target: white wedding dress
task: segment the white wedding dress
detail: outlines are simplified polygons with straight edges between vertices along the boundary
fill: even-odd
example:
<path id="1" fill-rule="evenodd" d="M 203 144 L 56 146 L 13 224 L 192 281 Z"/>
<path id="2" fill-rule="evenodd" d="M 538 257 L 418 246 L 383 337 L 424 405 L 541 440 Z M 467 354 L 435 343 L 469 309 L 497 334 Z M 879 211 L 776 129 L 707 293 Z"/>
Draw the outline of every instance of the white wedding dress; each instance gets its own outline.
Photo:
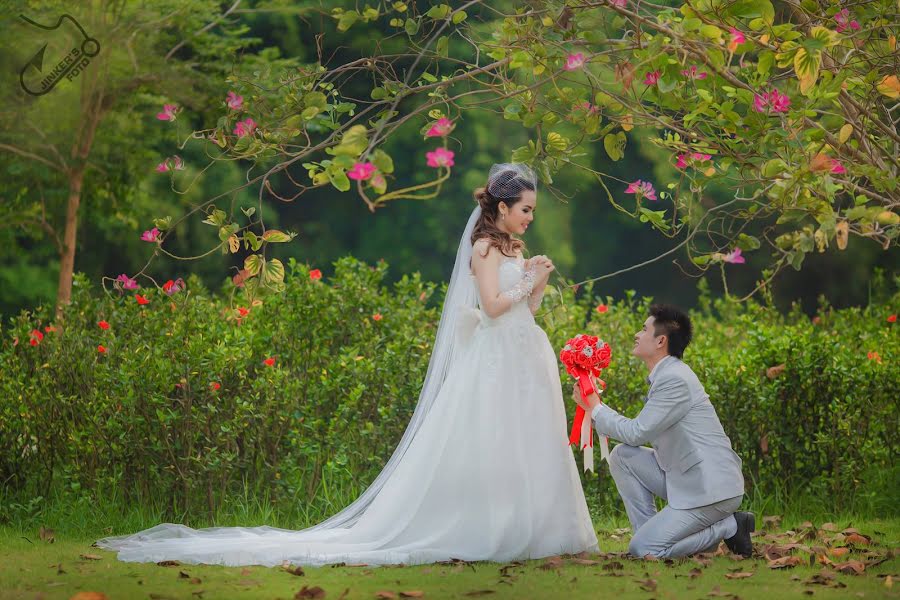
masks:
<path id="1" fill-rule="evenodd" d="M 567 435 L 566 419 L 556 356 L 544 331 L 535 324 L 526 294 L 499 318 L 491 319 L 472 309 L 454 325 L 455 351 L 431 405 L 410 429 L 385 471 L 366 493 L 366 505 L 341 521 L 339 515 L 311 529 L 296 531 L 267 527 L 232 527 L 195 530 L 181 525 L 163 524 L 134 535 L 102 539 L 98 546 L 116 551 L 122 561 L 156 562 L 165 560 L 224 565 L 279 565 L 286 561 L 299 565 L 350 564 L 418 564 L 454 559 L 504 561 L 599 550 Z M 497 274 L 501 290 L 520 295 L 527 289 L 523 259 L 504 259 Z M 465 268 L 466 284 L 475 287 L 474 278 Z"/>

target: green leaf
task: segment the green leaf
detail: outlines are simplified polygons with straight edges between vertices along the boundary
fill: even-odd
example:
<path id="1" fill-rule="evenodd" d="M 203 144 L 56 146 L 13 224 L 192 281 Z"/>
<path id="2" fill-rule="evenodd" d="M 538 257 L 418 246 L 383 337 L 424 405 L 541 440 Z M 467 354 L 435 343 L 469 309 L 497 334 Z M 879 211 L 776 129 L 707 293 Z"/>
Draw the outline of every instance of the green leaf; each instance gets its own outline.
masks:
<path id="1" fill-rule="evenodd" d="M 794 58 L 794 70 L 800 82 L 800 92 L 807 96 L 817 80 L 820 66 L 821 55 L 821 51 L 809 51 L 805 48 L 801 47 L 797 51 Z"/>
<path id="2" fill-rule="evenodd" d="M 739 248 L 744 251 L 749 251 L 759 249 L 761 244 L 758 238 L 742 233 L 737 237 L 736 243 Z"/>
<path id="3" fill-rule="evenodd" d="M 771 70 L 774 63 L 775 56 L 773 52 L 768 50 L 765 50 L 760 53 L 757 67 L 757 71 L 760 75 L 767 76 Z"/>
<path id="4" fill-rule="evenodd" d="M 207 218 L 202 221 L 204 223 L 219 227 L 223 225 L 227 217 L 226 213 L 219 209 L 214 209 L 212 213 L 208 214 Z"/>
<path id="5" fill-rule="evenodd" d="M 349 11 L 342 13 L 338 21 L 337 29 L 342 32 L 345 32 L 355 24 L 360 17 L 359 13 L 355 11 Z"/>
<path id="6" fill-rule="evenodd" d="M 390 155 L 380 149 L 376 149 L 372 154 L 371 161 L 382 174 L 389 174 L 394 172 L 394 164 Z"/>
<path id="7" fill-rule="evenodd" d="M 454 25 L 458 25 L 467 19 L 467 13 L 461 10 L 454 13 L 451 20 Z"/>
<path id="8" fill-rule="evenodd" d="M 441 36 L 437 41 L 435 47 L 435 51 L 437 55 L 446 58 L 448 55 L 448 36 Z M 435 77 L 432 82 L 437 80 Z"/>
<path id="9" fill-rule="evenodd" d="M 545 147 L 548 153 L 559 153 L 565 150 L 569 146 L 569 141 L 564 137 L 558 133 L 554 132 L 550 132 L 545 143 Z"/>
<path id="10" fill-rule="evenodd" d="M 166 216 L 168 217 L 154 219 L 154 225 L 162 231 L 168 230 L 171 226 L 172 216 Z"/>
<path id="11" fill-rule="evenodd" d="M 285 271 L 283 263 L 278 259 L 273 258 L 267 262 L 264 262 L 261 269 L 261 278 L 265 284 L 275 284 L 283 282 L 284 280 Z"/>
<path id="12" fill-rule="evenodd" d="M 426 13 L 426 15 L 433 19 L 438 20 L 446 18 L 451 11 L 451 7 L 446 4 L 441 4 L 431 7 Z"/>
<path id="13" fill-rule="evenodd" d="M 607 134 L 604 138 L 604 147 L 608 155 L 613 161 L 617 161 L 624 157 L 624 150 L 627 140 L 624 132 L 620 132 Z"/>
<path id="14" fill-rule="evenodd" d="M 351 185 L 349 179 L 344 171 L 340 170 L 329 169 L 327 172 L 328 177 L 333 186 L 340 191 L 345 192 L 349 190 Z"/>
<path id="15" fill-rule="evenodd" d="M 415 36 L 419 29 L 419 23 L 417 19 L 407 18 L 404 24 L 404 28 L 409 37 Z"/>
<path id="16" fill-rule="evenodd" d="M 244 207 L 240 208 L 247 218 L 251 218 L 255 213 L 256 209 L 255 207 L 243 208 Z"/>
<path id="17" fill-rule="evenodd" d="M 253 276 L 258 274 L 266 261 L 261 256 L 257 254 L 253 254 L 245 258 L 244 269 L 247 270 L 250 276 Z"/>
<path id="18" fill-rule="evenodd" d="M 320 107 L 312 106 L 307 108 L 302 111 L 301 116 L 305 120 L 309 120 L 315 117 L 321 112 Z"/>
<path id="19" fill-rule="evenodd" d="M 368 145 L 367 130 L 365 126 L 361 125 L 354 125 L 345 132 L 339 145 L 332 150 L 333 155 L 345 155 L 355 157 L 359 156 L 365 149 Z"/>
<path id="20" fill-rule="evenodd" d="M 387 98 L 388 94 L 386 89 L 382 87 L 374 87 L 371 92 L 370 95 L 372 99 L 377 100 Z"/>
<path id="21" fill-rule="evenodd" d="M 262 240 L 255 235 L 255 233 L 249 231 L 244 234 L 244 238 L 251 250 L 255 252 L 259 250 L 262 245 Z"/>
<path id="22" fill-rule="evenodd" d="M 276 243 L 281 243 L 288 242 L 292 240 L 295 234 L 287 234 L 279 230 L 273 230 L 268 230 L 263 234 L 262 238 L 265 242 Z"/>
<path id="23" fill-rule="evenodd" d="M 225 242 L 235 233 L 241 228 L 237 223 L 231 223 L 220 228 L 218 234 L 220 241 Z"/>

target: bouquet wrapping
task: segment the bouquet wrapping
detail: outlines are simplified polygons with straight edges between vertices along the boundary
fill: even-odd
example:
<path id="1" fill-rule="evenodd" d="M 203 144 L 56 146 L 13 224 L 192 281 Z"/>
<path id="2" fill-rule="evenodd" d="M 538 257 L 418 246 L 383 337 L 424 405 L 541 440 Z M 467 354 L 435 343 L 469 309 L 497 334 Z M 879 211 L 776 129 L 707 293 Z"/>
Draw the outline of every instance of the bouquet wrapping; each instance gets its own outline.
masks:
<path id="1" fill-rule="evenodd" d="M 583 400 L 593 393 L 601 394 L 606 385 L 601 379 L 596 379 L 602 389 L 597 389 L 594 384 L 594 378 L 598 378 L 604 369 L 610 365 L 611 350 L 608 344 L 596 336 L 579 334 L 566 342 L 560 353 L 560 359 L 569 374 L 576 379 Z M 569 438 L 570 444 L 579 444 L 584 456 L 584 469 L 593 471 L 593 440 L 591 419 L 582 407 L 578 405 Z M 609 453 L 607 436 L 600 436 L 601 459 L 608 459 Z"/>

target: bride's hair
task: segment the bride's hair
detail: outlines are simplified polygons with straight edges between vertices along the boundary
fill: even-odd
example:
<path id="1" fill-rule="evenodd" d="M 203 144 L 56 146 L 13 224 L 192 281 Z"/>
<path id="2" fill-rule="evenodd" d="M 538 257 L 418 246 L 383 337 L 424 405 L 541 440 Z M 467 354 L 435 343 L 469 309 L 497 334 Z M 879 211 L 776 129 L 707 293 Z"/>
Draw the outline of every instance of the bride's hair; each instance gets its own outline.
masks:
<path id="1" fill-rule="evenodd" d="M 503 202 L 510 208 L 522 200 L 522 192 L 526 190 L 535 191 L 534 182 L 515 169 L 511 168 L 503 170 L 491 175 L 486 186 L 478 188 L 474 191 L 474 197 L 481 207 L 482 213 L 474 228 L 471 240 L 473 244 L 480 239 L 487 239 L 490 247 L 496 247 L 504 256 L 515 257 L 517 253 L 525 248 L 524 242 L 501 230 L 496 224 L 500 216 L 498 203 Z"/>

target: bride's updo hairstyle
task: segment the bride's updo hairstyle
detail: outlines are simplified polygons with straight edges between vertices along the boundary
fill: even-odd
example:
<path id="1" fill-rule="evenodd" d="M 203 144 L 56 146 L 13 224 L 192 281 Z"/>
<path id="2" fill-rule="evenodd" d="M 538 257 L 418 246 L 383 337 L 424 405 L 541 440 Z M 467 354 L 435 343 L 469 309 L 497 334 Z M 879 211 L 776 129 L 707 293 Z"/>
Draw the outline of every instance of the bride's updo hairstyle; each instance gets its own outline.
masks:
<path id="1" fill-rule="evenodd" d="M 488 239 L 490 247 L 495 247 L 506 256 L 513 257 L 526 246 L 523 242 L 500 229 L 497 224 L 500 219 L 499 203 L 503 202 L 510 208 L 521 200 L 523 191 L 536 191 L 536 178 L 534 172 L 526 165 L 518 163 L 493 164 L 489 172 L 487 186 L 474 190 L 474 197 L 482 209 L 482 213 L 474 228 L 471 240 L 473 244 L 479 239 Z"/>

